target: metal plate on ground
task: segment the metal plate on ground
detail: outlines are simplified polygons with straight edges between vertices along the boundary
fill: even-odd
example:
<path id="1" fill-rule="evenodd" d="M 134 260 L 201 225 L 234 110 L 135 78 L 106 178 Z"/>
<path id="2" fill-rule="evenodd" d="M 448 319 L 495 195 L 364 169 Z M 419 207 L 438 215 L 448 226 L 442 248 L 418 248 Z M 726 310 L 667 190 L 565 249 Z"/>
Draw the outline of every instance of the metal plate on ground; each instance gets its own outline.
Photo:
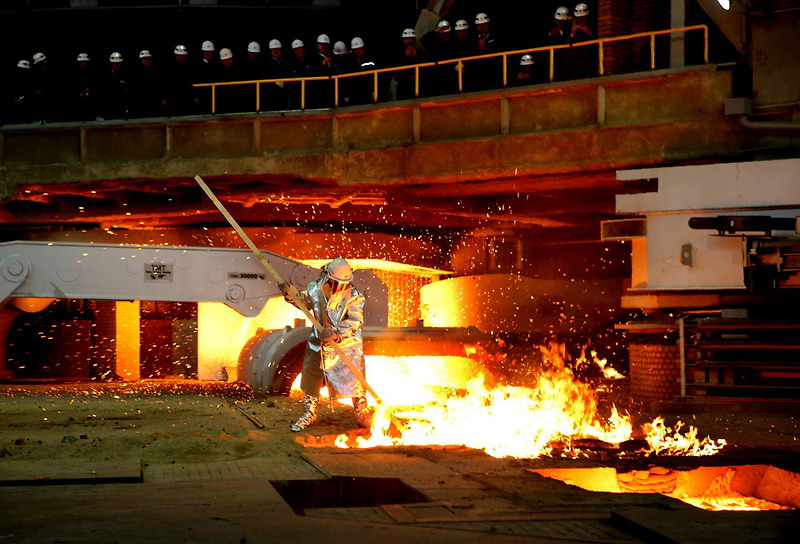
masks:
<path id="1" fill-rule="evenodd" d="M 0 466 L 0 486 L 54 485 L 65 485 L 109 483 L 139 483 L 143 481 L 141 463 L 140 459 L 120 461 L 91 461 L 66 459 L 54 461 L 4 461 Z"/>
<path id="2" fill-rule="evenodd" d="M 618 544 L 640 544 L 642 541 L 609 525 L 611 514 L 507 512 L 491 512 L 471 513 L 455 512 L 445 505 L 437 503 L 397 504 L 352 508 L 312 508 L 304 510 L 304 516 L 365 522 L 388 523 L 452 530 L 459 530 L 533 537 L 539 542 Z"/>
<path id="3" fill-rule="evenodd" d="M 379 506 L 372 506 L 368 507 L 344 508 L 309 508 L 304 510 L 305 517 L 326 518 L 344 520 L 379 523 L 394 523 L 394 520 Z"/>
<path id="4" fill-rule="evenodd" d="M 581 542 L 603 544 L 637 544 L 643 542 L 629 535 L 610 526 L 607 519 L 578 519 L 574 517 L 555 520 L 536 520 L 532 519 L 467 521 L 447 522 L 423 522 L 415 524 L 420 526 L 474 531 L 532 537 L 549 540 L 560 543 L 573 542 Z"/>
<path id="5" fill-rule="evenodd" d="M 411 482 L 416 478 L 426 480 L 434 477 L 443 472 L 450 472 L 449 470 L 420 457 L 415 457 L 404 454 L 382 453 L 359 451 L 347 451 L 343 453 L 330 453 L 305 450 L 301 455 L 320 470 L 330 475 L 344 475 L 356 477 L 396 477 L 398 473 L 402 473 L 404 480 Z"/>
<path id="6" fill-rule="evenodd" d="M 436 503 L 423 503 L 419 504 L 395 504 L 350 508 L 308 508 L 304 510 L 304 515 L 308 517 L 317 517 L 388 523 L 409 524 L 414 523 L 419 519 L 433 518 L 438 519 L 454 519 L 455 514 L 444 505 Z"/>
<path id="7" fill-rule="evenodd" d="M 149 482 L 213 481 L 234 480 L 273 480 L 326 478 L 326 476 L 301 457 L 257 459 L 245 459 L 212 463 L 165 464 L 151 465 L 144 468 L 144 481 Z"/>

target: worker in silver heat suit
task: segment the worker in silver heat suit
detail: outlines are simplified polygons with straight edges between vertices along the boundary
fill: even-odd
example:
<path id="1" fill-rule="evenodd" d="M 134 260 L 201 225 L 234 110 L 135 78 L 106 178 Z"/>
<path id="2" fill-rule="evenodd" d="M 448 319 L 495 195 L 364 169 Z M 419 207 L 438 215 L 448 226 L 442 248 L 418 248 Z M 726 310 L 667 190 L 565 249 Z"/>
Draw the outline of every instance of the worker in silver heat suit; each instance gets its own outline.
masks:
<path id="1" fill-rule="evenodd" d="M 370 427 L 370 418 L 364 388 L 333 348 L 336 343 L 347 358 L 363 373 L 365 369 L 362 332 L 365 298 L 359 289 L 352 285 L 353 271 L 345 259 L 337 258 L 324 266 L 318 279 L 311 281 L 305 290 L 299 292 L 300 298 L 324 328 L 319 332 L 313 328 L 308 340 L 304 357 L 301 380 L 301 388 L 305 394 L 303 415 L 291 426 L 291 431 L 298 432 L 317 421 L 320 392 L 322 385 L 327 382 L 330 398 L 352 398 L 357 424 L 361 427 Z M 288 295 L 284 284 L 281 288 L 287 301 L 294 304 L 293 300 Z"/>

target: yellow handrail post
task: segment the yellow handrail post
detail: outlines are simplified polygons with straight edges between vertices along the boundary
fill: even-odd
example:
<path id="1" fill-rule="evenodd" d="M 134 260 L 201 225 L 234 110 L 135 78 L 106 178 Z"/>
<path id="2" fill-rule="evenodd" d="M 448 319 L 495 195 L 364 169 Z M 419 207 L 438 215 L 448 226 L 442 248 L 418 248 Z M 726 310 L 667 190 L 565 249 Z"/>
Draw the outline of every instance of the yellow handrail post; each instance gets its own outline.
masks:
<path id="1" fill-rule="evenodd" d="M 507 87 L 507 74 L 508 68 L 507 64 L 508 58 L 507 54 L 504 53 L 502 56 L 503 64 L 503 87 Z"/>
<path id="2" fill-rule="evenodd" d="M 708 35 L 708 27 L 704 25 L 703 29 L 704 33 L 704 63 L 707 64 L 708 62 L 709 38 Z"/>
<path id="3" fill-rule="evenodd" d="M 600 76 L 604 75 L 604 50 L 603 46 L 604 42 L 602 40 L 598 42 L 599 74 Z"/>
<path id="4" fill-rule="evenodd" d="M 651 70 L 655 70 L 655 34 L 651 34 L 650 39 L 650 66 Z"/>
<path id="5" fill-rule="evenodd" d="M 378 73 L 376 70 L 373 74 L 373 103 L 377 103 L 378 99 Z"/>
<path id="6" fill-rule="evenodd" d="M 256 82 L 255 84 L 256 88 L 256 112 L 261 111 L 260 104 L 260 90 L 261 86 L 260 83 Z"/>
<path id="7" fill-rule="evenodd" d="M 415 97 L 419 97 L 419 66 L 415 64 L 414 68 L 415 74 Z"/>
<path id="8" fill-rule="evenodd" d="M 301 110 L 305 110 L 305 90 L 306 82 L 304 78 L 301 82 L 301 103 L 300 101 Z"/>
<path id="9" fill-rule="evenodd" d="M 333 76 L 334 84 L 334 106 L 338 108 L 339 100 L 339 77 L 337 76 Z"/>
<path id="10" fill-rule="evenodd" d="M 212 114 L 214 114 L 216 110 L 216 103 L 215 105 L 216 97 L 216 85 L 212 84 L 211 89 L 211 106 Z"/>
<path id="11" fill-rule="evenodd" d="M 549 80 L 551 83 L 554 79 L 554 48 L 550 47 L 552 48 L 549 48 Z"/>
<path id="12" fill-rule="evenodd" d="M 460 60 L 459 60 L 456 66 L 456 70 L 458 74 L 458 86 L 459 92 L 463 92 L 463 69 L 464 65 L 462 61 Z"/>

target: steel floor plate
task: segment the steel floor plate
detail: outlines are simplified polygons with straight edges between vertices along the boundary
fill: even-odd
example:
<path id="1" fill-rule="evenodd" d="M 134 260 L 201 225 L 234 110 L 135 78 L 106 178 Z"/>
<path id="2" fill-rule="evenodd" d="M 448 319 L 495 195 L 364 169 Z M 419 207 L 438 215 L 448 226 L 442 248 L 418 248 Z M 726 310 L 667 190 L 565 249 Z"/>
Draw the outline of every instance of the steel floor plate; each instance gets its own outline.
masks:
<path id="1" fill-rule="evenodd" d="M 315 479 L 328 477 L 299 456 L 292 458 L 254 459 L 246 459 L 223 462 L 181 464 L 177 463 L 152 465 L 144 467 L 144 482 L 163 482 L 257 480 Z"/>

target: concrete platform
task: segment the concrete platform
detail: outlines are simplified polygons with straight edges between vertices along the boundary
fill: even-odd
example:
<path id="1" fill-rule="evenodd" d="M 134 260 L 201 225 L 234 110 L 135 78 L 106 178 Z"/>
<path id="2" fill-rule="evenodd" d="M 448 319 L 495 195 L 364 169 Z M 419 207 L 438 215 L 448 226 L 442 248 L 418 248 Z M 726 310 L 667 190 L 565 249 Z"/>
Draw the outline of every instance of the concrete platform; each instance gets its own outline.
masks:
<path id="1" fill-rule="evenodd" d="M 302 455 L 278 460 L 258 459 L 188 465 L 175 464 L 144 467 L 139 481 L 84 483 L 86 463 L 58 470 L 59 478 L 45 481 L 36 475 L 47 474 L 48 463 L 37 462 L 39 470 L 28 470 L 32 480 L 24 483 L 22 471 L 14 472 L 9 461 L 0 465 L 3 475 L 17 478 L 6 482 L 0 501 L 0 541 L 17 543 L 191 543 L 360 542 L 402 543 L 563 542 L 607 543 L 676 542 L 774 543 L 791 541 L 800 529 L 800 514 L 796 511 L 764 512 L 707 512 L 658 494 L 594 493 L 528 472 L 520 461 L 495 459 L 473 449 L 440 447 L 366 450 L 306 449 Z M 269 481 L 323 479 L 338 475 L 363 478 L 398 478 L 426 496 L 430 502 L 305 509 L 304 515 L 297 514 Z M 127 473 L 134 463 L 116 468 L 118 474 Z M 536 464 L 554 464 L 545 459 Z"/>
<path id="2" fill-rule="evenodd" d="M 357 450 L 330 447 L 336 434 L 353 431 L 352 409 L 336 403 L 324 403 L 320 422 L 299 434 L 287 429 L 302 409 L 297 398 L 250 399 L 234 387 L 180 391 L 148 385 L 136 386 L 7 388 L 0 411 L 0 542 L 44 544 L 303 543 L 498 543 L 509 542 L 558 543 L 688 543 L 762 544 L 795 541 L 800 528 L 799 511 L 711 512 L 698 509 L 676 499 L 653 493 L 622 493 L 589 491 L 531 471 L 548 469 L 608 467 L 607 472 L 645 470 L 654 465 L 680 471 L 697 467 L 761 464 L 800 474 L 800 450 L 777 449 L 777 445 L 794 445 L 796 423 L 789 417 L 763 422 L 754 416 L 730 421 L 738 428 L 769 423 L 763 433 L 748 432 L 749 439 L 714 457 L 623 457 L 602 453 L 581 458 L 498 459 L 465 446 L 405 446 Z M 244 407 L 264 425 L 256 428 L 238 407 Z M 783 476 L 770 485 L 798 486 Z M 390 495 L 391 487 L 409 491 L 406 495 Z M 350 490 L 329 485 L 335 482 L 353 484 Z M 771 449 L 765 449 L 764 435 L 769 435 Z"/>

